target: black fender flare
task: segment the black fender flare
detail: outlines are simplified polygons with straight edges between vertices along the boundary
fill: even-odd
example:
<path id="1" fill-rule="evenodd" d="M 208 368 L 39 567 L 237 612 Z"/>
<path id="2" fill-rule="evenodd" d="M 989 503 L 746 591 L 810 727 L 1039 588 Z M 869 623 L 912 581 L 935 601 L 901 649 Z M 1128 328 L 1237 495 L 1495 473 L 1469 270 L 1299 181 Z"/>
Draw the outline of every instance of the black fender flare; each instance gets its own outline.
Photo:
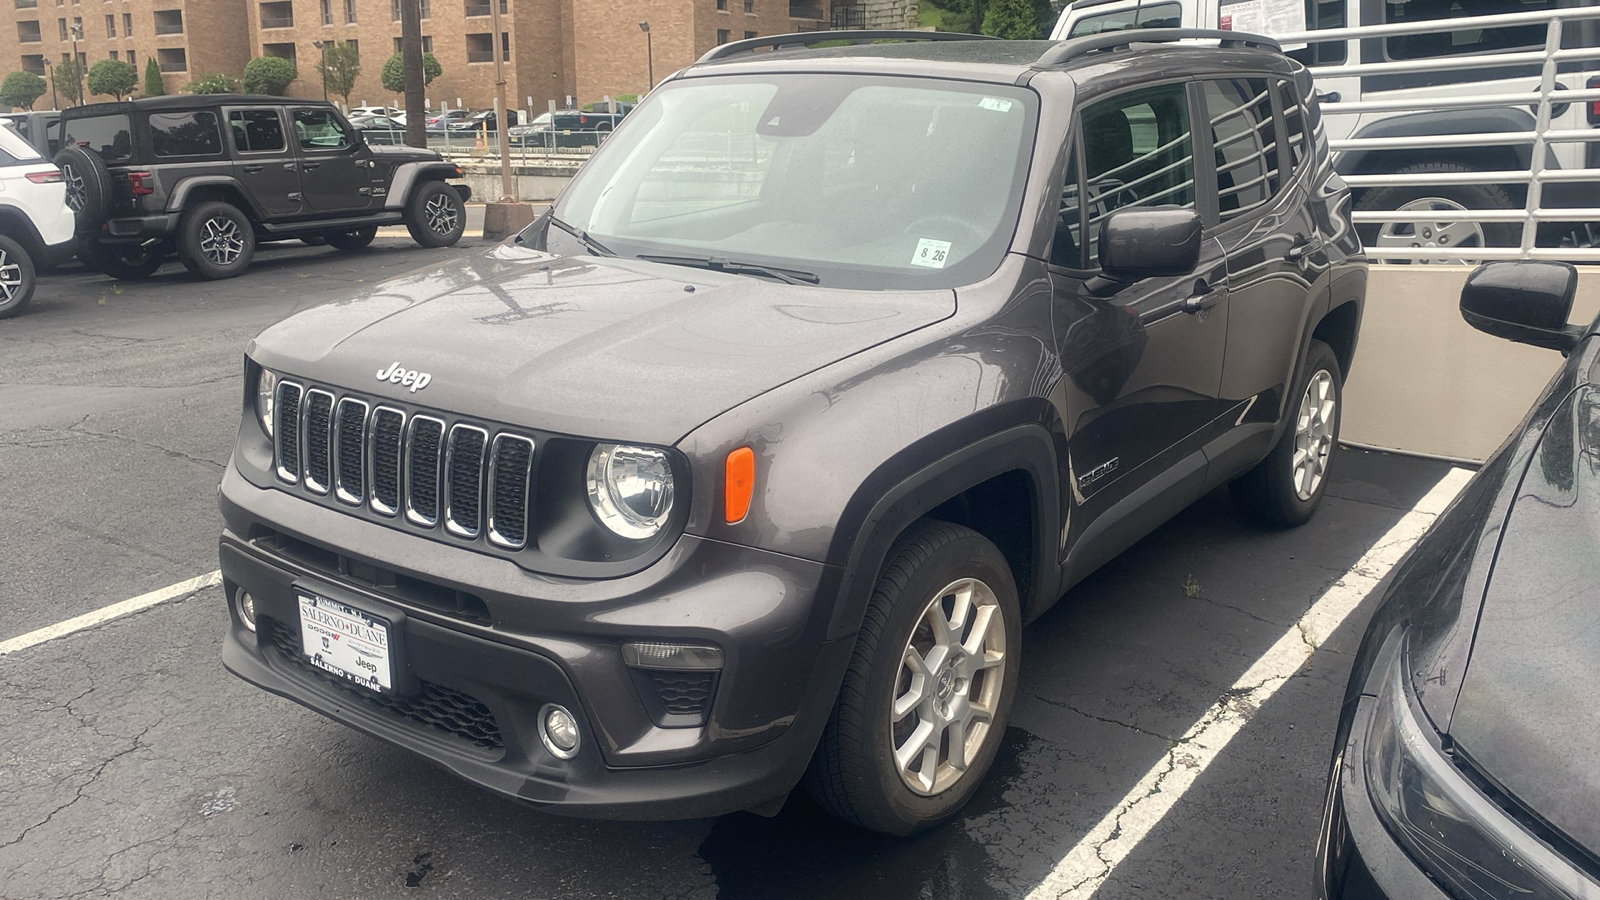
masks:
<path id="1" fill-rule="evenodd" d="M 225 187 L 237 193 L 245 202 L 243 212 L 258 221 L 263 218 L 261 210 L 257 206 L 250 192 L 246 190 L 236 178 L 226 175 L 202 175 L 181 179 L 170 193 L 167 200 L 166 211 L 172 213 L 181 213 L 189 206 L 188 197 L 197 189 L 211 187 Z"/>
<path id="2" fill-rule="evenodd" d="M 390 183 L 384 207 L 394 209 L 405 209 L 417 187 L 430 181 L 445 181 L 449 179 L 463 177 L 460 167 L 453 163 L 440 160 L 436 161 L 405 162 L 397 167 Z M 469 197 L 463 196 L 463 202 Z"/>
<path id="3" fill-rule="evenodd" d="M 998 475 L 1020 470 L 1029 479 L 1033 495 L 1031 515 L 1035 557 L 1023 617 L 1026 622 L 1030 611 L 1053 603 L 1060 575 L 1058 552 L 1060 528 L 1058 453 L 1054 436 L 1037 419 L 995 430 L 985 429 L 985 434 L 953 451 L 938 453 L 936 448 L 950 446 L 941 436 L 968 431 L 974 423 L 967 419 L 917 442 L 883 464 L 866 479 L 847 505 L 829 547 L 826 575 L 836 599 L 827 634 L 829 640 L 847 636 L 859 629 L 869 599 L 896 540 L 911 524 L 947 500 Z M 908 476 L 893 475 L 911 470 Z"/>
<path id="4" fill-rule="evenodd" d="M 1488 133 L 1525 132 L 1534 130 L 1535 119 L 1526 109 L 1508 106 L 1481 109 L 1419 112 L 1388 117 L 1358 129 L 1350 138 L 1357 139 Z M 1357 174 L 1368 157 L 1394 153 L 1417 154 L 1422 150 L 1350 150 L 1338 153 L 1335 169 L 1340 175 Z M 1531 163 L 1532 141 L 1526 144 L 1506 145 L 1504 149 L 1515 154 L 1519 165 L 1525 169 Z M 1552 156 L 1546 163 L 1554 161 Z"/>

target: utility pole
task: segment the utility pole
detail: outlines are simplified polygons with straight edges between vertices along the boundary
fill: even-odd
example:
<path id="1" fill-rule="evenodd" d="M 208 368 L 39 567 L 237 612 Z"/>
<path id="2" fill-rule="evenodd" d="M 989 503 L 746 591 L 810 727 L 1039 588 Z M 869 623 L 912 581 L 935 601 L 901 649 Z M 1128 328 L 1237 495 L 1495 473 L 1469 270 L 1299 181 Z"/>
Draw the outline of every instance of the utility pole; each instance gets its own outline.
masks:
<path id="1" fill-rule="evenodd" d="M 52 109 L 60 110 L 56 89 L 51 61 L 47 55 L 44 59 L 46 71 L 46 78 L 50 85 L 52 101 Z"/>
<path id="2" fill-rule="evenodd" d="M 75 23 L 70 26 L 69 34 L 71 39 L 73 71 L 76 73 L 78 85 L 77 92 L 77 105 L 81 106 L 85 104 L 86 100 L 83 83 L 84 67 L 80 62 L 77 50 L 78 41 L 83 37 L 83 31 L 81 23 Z"/>
<path id="3" fill-rule="evenodd" d="M 426 120 L 425 89 L 422 46 L 420 0 L 400 0 L 402 31 L 402 46 L 404 98 L 406 117 L 406 144 L 417 148 L 426 148 Z"/>
<path id="4" fill-rule="evenodd" d="M 322 94 L 322 98 L 325 103 L 328 99 L 326 76 L 326 53 L 327 43 L 321 40 L 313 41 L 313 46 L 319 50 L 319 71 L 321 78 Z"/>

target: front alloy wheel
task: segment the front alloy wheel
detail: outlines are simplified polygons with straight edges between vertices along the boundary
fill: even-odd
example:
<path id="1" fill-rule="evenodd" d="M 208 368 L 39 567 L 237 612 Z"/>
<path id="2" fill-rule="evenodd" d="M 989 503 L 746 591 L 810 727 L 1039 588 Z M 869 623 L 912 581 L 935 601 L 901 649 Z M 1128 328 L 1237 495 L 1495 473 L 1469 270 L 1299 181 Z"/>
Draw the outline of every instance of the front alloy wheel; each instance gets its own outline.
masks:
<path id="1" fill-rule="evenodd" d="M 1017 679 L 1021 624 L 1017 590 L 1007 559 L 991 541 L 968 527 L 924 519 L 912 525 L 891 550 L 866 611 L 844 681 L 804 781 L 809 792 L 827 811 L 854 825 L 890 834 L 906 835 L 926 830 L 955 815 L 974 793 L 998 753 Z"/>

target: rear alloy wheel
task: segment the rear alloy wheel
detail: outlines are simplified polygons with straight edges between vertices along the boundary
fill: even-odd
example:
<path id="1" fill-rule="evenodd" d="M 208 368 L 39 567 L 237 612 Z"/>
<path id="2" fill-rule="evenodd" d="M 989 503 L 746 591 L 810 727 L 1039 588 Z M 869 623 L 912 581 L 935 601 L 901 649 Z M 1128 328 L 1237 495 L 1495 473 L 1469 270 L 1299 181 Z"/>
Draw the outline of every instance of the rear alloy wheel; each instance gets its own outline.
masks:
<path id="1" fill-rule="evenodd" d="M 21 246 L 9 237 L 0 234 L 0 319 L 11 317 L 19 313 L 31 300 L 37 283 L 37 273 L 31 258 Z"/>
<path id="2" fill-rule="evenodd" d="M 459 241 L 465 229 L 465 206 L 458 191 L 444 182 L 432 181 L 418 185 L 408 204 L 405 222 L 411 236 L 420 245 L 431 248 L 452 246 Z"/>
<path id="3" fill-rule="evenodd" d="M 256 244 L 253 226 L 240 210 L 226 202 L 210 201 L 201 204 L 185 215 L 180 231 L 178 244 L 180 257 L 189 271 L 204 278 L 215 280 L 234 277 L 242 273 L 250 265 Z"/>
<path id="4" fill-rule="evenodd" d="M 1261 524 L 1276 527 L 1298 526 L 1311 518 L 1326 488 L 1328 468 L 1337 453 L 1342 393 L 1342 376 L 1337 358 L 1326 342 L 1312 340 L 1299 382 L 1286 412 L 1291 418 L 1281 439 L 1265 460 L 1229 485 L 1234 502 L 1247 517 Z"/>
<path id="5" fill-rule="evenodd" d="M 324 232 L 322 236 L 328 245 L 342 251 L 354 251 L 363 249 L 369 246 L 374 239 L 377 231 L 377 225 L 346 230 L 332 230 Z"/>
<path id="6" fill-rule="evenodd" d="M 1439 255 L 1415 260 L 1394 259 L 1383 262 L 1403 264 L 1477 264 L 1470 251 L 1483 248 L 1517 246 L 1519 227 L 1509 223 L 1485 223 L 1470 221 L 1441 221 L 1426 217 L 1429 212 L 1456 213 L 1468 210 L 1501 210 L 1519 208 L 1510 196 L 1496 185 L 1427 185 L 1374 188 L 1365 193 L 1355 207 L 1359 211 L 1386 211 L 1417 212 L 1421 216 L 1414 221 L 1359 224 L 1356 229 L 1364 245 L 1370 248 L 1404 248 L 1425 250 Z M 1424 163 L 1400 169 L 1399 175 L 1458 174 L 1477 171 L 1454 163 Z"/>
<path id="7" fill-rule="evenodd" d="M 955 814 L 970 798 L 995 758 L 1004 732 L 1017 679 L 1021 625 L 1017 592 L 1008 563 L 994 544 L 969 528 L 927 519 L 898 544 L 873 595 L 835 708 L 806 776 L 806 787 L 825 809 L 854 825 L 890 834 L 905 835 L 929 829 Z"/>

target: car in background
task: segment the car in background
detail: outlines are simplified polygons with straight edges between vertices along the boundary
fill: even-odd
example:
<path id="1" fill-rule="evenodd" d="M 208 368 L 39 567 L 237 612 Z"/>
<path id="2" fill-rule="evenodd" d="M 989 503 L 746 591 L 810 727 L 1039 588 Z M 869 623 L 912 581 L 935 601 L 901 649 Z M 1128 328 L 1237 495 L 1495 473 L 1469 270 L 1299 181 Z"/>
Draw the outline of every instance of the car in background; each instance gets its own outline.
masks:
<path id="1" fill-rule="evenodd" d="M 362 106 L 349 109 L 346 114 L 348 118 L 353 119 L 359 116 L 384 116 L 398 119 L 403 121 L 405 114 L 404 110 L 395 107 L 379 106 Z"/>
<path id="2" fill-rule="evenodd" d="M 1595 602 L 1596 570 L 1600 563 L 1600 381 L 1600 322 L 1568 326 L 1578 271 L 1565 263 L 1515 262 L 1484 265 L 1471 273 L 1461 294 L 1460 310 L 1468 324 L 1491 335 L 1564 353 L 1568 360 L 1520 426 L 1416 545 L 1389 586 L 1365 633 L 1347 688 L 1336 735 L 1317 854 L 1317 888 L 1321 898 L 1436 900 L 1519 897 L 1535 900 L 1600 897 L 1600 743 L 1596 743 L 1596 697 L 1600 697 L 1600 603 Z"/>
<path id="3" fill-rule="evenodd" d="M 542 147 L 562 148 L 598 146 L 602 136 L 613 130 L 633 107 L 628 106 L 621 111 L 615 113 L 572 110 L 542 113 L 528 124 L 511 127 L 508 134 L 512 146 L 533 148 Z"/>
<path id="4" fill-rule="evenodd" d="M 448 126 L 458 121 L 470 118 L 474 114 L 469 110 L 458 108 L 446 110 L 440 113 L 429 115 L 425 123 L 425 131 L 437 133 L 446 131 Z"/>
<path id="5" fill-rule="evenodd" d="M 17 315 L 32 300 L 39 267 L 48 268 L 70 257 L 76 246 L 74 217 L 66 202 L 66 185 L 61 171 L 18 133 L 11 123 L 0 124 L 0 319 Z"/>
<path id="6" fill-rule="evenodd" d="M 56 130 L 61 114 L 59 110 L 43 110 L 0 114 L 0 122 L 9 123 L 22 138 L 30 143 L 41 156 L 51 158 L 60 149 L 59 134 Z"/>
<path id="7" fill-rule="evenodd" d="M 370 145 L 394 145 L 405 144 L 405 124 L 385 115 L 352 115 L 347 119 L 351 125 L 361 132 L 363 140 Z"/>

